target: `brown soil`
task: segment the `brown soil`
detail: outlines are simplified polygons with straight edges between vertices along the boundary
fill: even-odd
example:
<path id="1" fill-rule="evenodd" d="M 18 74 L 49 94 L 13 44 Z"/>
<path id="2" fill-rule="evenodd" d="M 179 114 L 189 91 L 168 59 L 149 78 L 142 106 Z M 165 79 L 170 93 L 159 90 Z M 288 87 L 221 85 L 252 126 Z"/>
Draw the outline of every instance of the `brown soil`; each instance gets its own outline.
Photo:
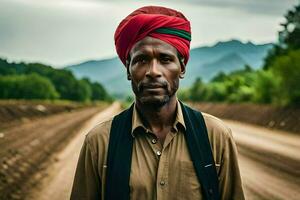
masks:
<path id="1" fill-rule="evenodd" d="M 192 106 L 204 112 L 211 114 L 220 118 L 228 119 L 243 122 L 262 126 L 270 128 L 278 129 L 296 133 L 300 133 L 300 108 L 286 107 L 278 107 L 267 105 L 243 104 L 236 104 L 214 103 L 191 103 Z"/>
<path id="2" fill-rule="evenodd" d="M 63 150 L 58 152 L 59 153 L 54 154 L 56 162 L 51 165 L 48 165 L 46 169 L 42 172 L 47 173 L 46 177 L 42 179 L 36 187 L 32 187 L 27 195 L 25 200 L 66 200 L 70 199 L 71 190 L 80 151 L 86 135 L 95 125 L 104 120 L 111 117 L 120 112 L 120 103 L 115 103 L 110 106 L 104 110 L 95 115 L 83 126 L 79 130 L 75 137 L 73 137 L 70 143 L 66 144 Z"/>
<path id="3" fill-rule="evenodd" d="M 281 200 L 285 199 L 294 200 L 298 200 L 300 195 L 299 187 L 300 183 L 300 156 L 299 152 L 300 148 L 300 136 L 296 134 L 291 134 L 288 132 L 272 130 L 258 126 L 227 120 L 225 122 L 231 129 L 238 148 L 239 156 L 239 163 L 245 194 L 247 200 Z"/>
<path id="4" fill-rule="evenodd" d="M 0 100 L 0 130 L 17 125 L 23 122 L 25 122 L 39 118 L 63 112 L 70 112 L 77 109 L 85 107 L 81 104 L 73 103 L 55 103 L 57 104 L 52 103 L 33 101 L 24 101 L 4 100 Z"/>
<path id="5" fill-rule="evenodd" d="M 26 191 L 38 183 L 38 180 L 45 176 L 43 169 L 48 165 L 47 161 L 51 155 L 59 150 L 63 149 L 66 144 L 73 138 L 83 124 L 87 121 L 94 115 L 105 107 L 94 107 L 84 108 L 76 110 L 72 109 L 72 112 L 65 112 L 58 114 L 53 114 L 54 113 L 68 110 L 67 107 L 54 109 L 47 115 L 53 115 L 41 118 L 37 118 L 35 114 L 28 114 L 20 113 L 16 116 L 23 116 L 30 117 L 30 121 L 24 121 L 16 125 L 18 120 L 14 121 L 14 126 L 0 131 L 0 185 L 0 199 L 23 199 L 26 195 Z M 19 112 L 14 112 L 11 116 Z M 50 162 L 55 162 L 55 160 L 51 160 Z"/>

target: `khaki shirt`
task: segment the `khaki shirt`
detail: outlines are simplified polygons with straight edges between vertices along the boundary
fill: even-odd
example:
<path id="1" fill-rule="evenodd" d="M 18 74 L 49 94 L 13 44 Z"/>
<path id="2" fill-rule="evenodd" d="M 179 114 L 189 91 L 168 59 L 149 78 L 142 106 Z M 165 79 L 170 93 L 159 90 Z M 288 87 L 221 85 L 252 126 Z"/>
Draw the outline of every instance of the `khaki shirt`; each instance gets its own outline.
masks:
<path id="1" fill-rule="evenodd" d="M 201 191 L 201 186 L 197 178 L 184 136 L 185 132 L 185 125 L 181 108 L 179 103 L 177 103 L 177 117 L 171 130 L 167 135 L 164 144 L 160 144 L 156 136 L 148 129 L 143 124 L 136 108 L 134 108 L 132 120 L 132 131 L 131 135 L 134 139 L 133 146 L 130 179 L 130 199 L 156 200 L 185 200 L 183 199 L 199 200 L 203 199 Z M 106 163 L 109 140 L 109 135 L 111 127 L 112 118 L 99 124 L 87 134 L 80 155 L 76 171 L 71 197 L 72 200 L 85 200 L 104 199 L 105 177 L 107 167 Z M 219 179 L 219 187 L 222 200 L 243 200 L 244 196 L 238 164 L 236 147 L 232 137 L 231 130 L 220 120 L 210 115 L 203 113 L 214 158 Z"/>

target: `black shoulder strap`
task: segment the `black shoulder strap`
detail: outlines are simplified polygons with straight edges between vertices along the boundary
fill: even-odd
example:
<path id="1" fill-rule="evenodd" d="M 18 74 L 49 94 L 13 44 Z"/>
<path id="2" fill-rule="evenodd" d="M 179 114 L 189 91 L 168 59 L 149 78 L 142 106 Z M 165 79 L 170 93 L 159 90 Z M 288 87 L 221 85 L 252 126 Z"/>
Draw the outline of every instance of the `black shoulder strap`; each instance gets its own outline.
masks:
<path id="1" fill-rule="evenodd" d="M 132 151 L 133 139 L 130 134 L 132 123 L 132 119 L 133 105 L 128 110 L 126 110 L 114 117 L 111 128 L 108 151 L 107 158 L 107 163 L 105 193 L 105 200 L 111 200 L 115 199 L 122 200 L 130 200 L 130 189 L 129 184 L 131 165 Z M 212 154 L 207 132 L 205 123 L 202 114 L 186 106 L 181 103 L 186 127 L 186 133 L 185 135 L 189 151 L 195 168 L 198 179 L 202 186 L 202 191 L 206 200 L 219 200 L 218 179 Z"/>
<path id="2" fill-rule="evenodd" d="M 210 200 L 218 200 L 220 199 L 218 183 L 218 178 L 216 170 L 212 152 L 208 136 L 207 130 L 204 119 L 201 113 L 192 109 L 180 102 L 182 107 L 183 114 L 186 127 L 186 133 L 185 135 L 189 152 L 195 168 L 198 179 L 202 186 L 202 191 L 205 196 L 205 199 Z"/>
<path id="3" fill-rule="evenodd" d="M 106 182 L 105 189 L 105 200 L 112 200 L 116 199 L 121 200 L 129 200 L 130 190 L 129 183 L 131 166 L 132 150 L 133 139 L 130 135 L 132 125 L 132 121 L 133 105 L 129 108 L 118 115 L 114 117 L 111 128 L 107 158 Z"/>

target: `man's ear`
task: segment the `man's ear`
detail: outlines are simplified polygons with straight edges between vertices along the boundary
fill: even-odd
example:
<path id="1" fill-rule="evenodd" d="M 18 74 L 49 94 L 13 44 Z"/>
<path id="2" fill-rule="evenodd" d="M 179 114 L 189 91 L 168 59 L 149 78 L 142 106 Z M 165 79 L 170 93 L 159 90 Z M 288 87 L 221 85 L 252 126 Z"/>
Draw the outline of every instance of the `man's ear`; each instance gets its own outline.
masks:
<path id="1" fill-rule="evenodd" d="M 131 75 L 129 70 L 129 66 L 130 64 L 129 60 L 126 60 L 126 64 L 125 65 L 127 72 L 127 80 L 131 80 Z"/>
<path id="2" fill-rule="evenodd" d="M 183 79 L 184 77 L 184 75 L 186 71 L 186 66 L 184 62 L 184 58 L 180 58 L 180 63 L 181 71 L 179 77 L 179 78 Z"/>

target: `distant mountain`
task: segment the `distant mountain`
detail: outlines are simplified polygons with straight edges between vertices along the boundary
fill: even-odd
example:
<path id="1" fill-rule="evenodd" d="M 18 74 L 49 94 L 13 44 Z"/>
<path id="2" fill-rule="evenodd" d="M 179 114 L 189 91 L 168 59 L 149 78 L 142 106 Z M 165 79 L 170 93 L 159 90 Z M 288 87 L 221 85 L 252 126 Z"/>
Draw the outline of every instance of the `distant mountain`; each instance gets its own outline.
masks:
<path id="1" fill-rule="evenodd" d="M 272 44 L 267 44 L 257 45 L 250 42 L 246 43 L 243 43 L 237 40 L 230 40 L 232 41 L 219 42 L 215 45 L 196 48 L 192 49 L 190 53 L 190 59 L 187 67 L 187 71 L 185 77 L 181 82 L 182 87 L 190 87 L 197 77 L 201 77 L 203 81 L 208 81 L 218 73 L 222 71 L 226 73 L 243 68 L 246 64 L 250 66 L 254 69 L 258 69 L 262 66 L 264 57 L 265 57 L 268 51 L 272 46 Z M 126 78 L 126 70 L 119 59 L 116 57 L 114 58 L 95 61 L 90 61 L 66 67 L 66 69 L 71 70 L 78 78 L 87 77 L 93 81 L 97 81 L 103 84 L 108 91 L 116 96 L 129 94 L 131 90 L 130 82 Z"/>
<path id="2" fill-rule="evenodd" d="M 272 46 L 272 44 L 267 44 L 257 45 L 250 42 L 246 43 L 243 43 L 237 40 L 230 40 L 232 41 L 220 42 L 212 46 L 208 46 L 196 48 L 192 49 L 190 53 L 190 59 L 187 68 L 186 78 L 180 83 L 184 87 L 189 87 L 194 81 L 197 77 L 201 77 L 203 81 L 207 81 L 217 74 L 222 71 L 227 73 L 235 70 L 242 69 L 246 64 L 250 66 L 254 69 L 258 69 L 262 66 L 264 57 L 265 57 L 268 51 Z"/>
<path id="3" fill-rule="evenodd" d="M 131 90 L 130 82 L 127 80 L 126 69 L 121 62 L 116 56 L 115 58 L 108 59 L 95 61 L 89 61 L 75 65 L 64 68 L 72 71 L 76 76 L 81 78 L 84 77 L 88 77 L 90 80 L 97 81 L 104 85 L 107 91 L 117 96 L 121 96 L 130 92 Z"/>
<path id="4" fill-rule="evenodd" d="M 225 55 L 219 59 L 218 60 L 203 64 L 202 67 L 197 68 L 196 73 L 197 74 L 205 74 L 205 77 L 201 77 L 205 80 L 208 80 L 212 78 L 216 75 L 216 71 L 220 71 L 221 68 L 224 73 L 228 73 L 237 69 L 245 65 L 246 61 L 240 56 L 236 53 L 230 53 Z"/>

